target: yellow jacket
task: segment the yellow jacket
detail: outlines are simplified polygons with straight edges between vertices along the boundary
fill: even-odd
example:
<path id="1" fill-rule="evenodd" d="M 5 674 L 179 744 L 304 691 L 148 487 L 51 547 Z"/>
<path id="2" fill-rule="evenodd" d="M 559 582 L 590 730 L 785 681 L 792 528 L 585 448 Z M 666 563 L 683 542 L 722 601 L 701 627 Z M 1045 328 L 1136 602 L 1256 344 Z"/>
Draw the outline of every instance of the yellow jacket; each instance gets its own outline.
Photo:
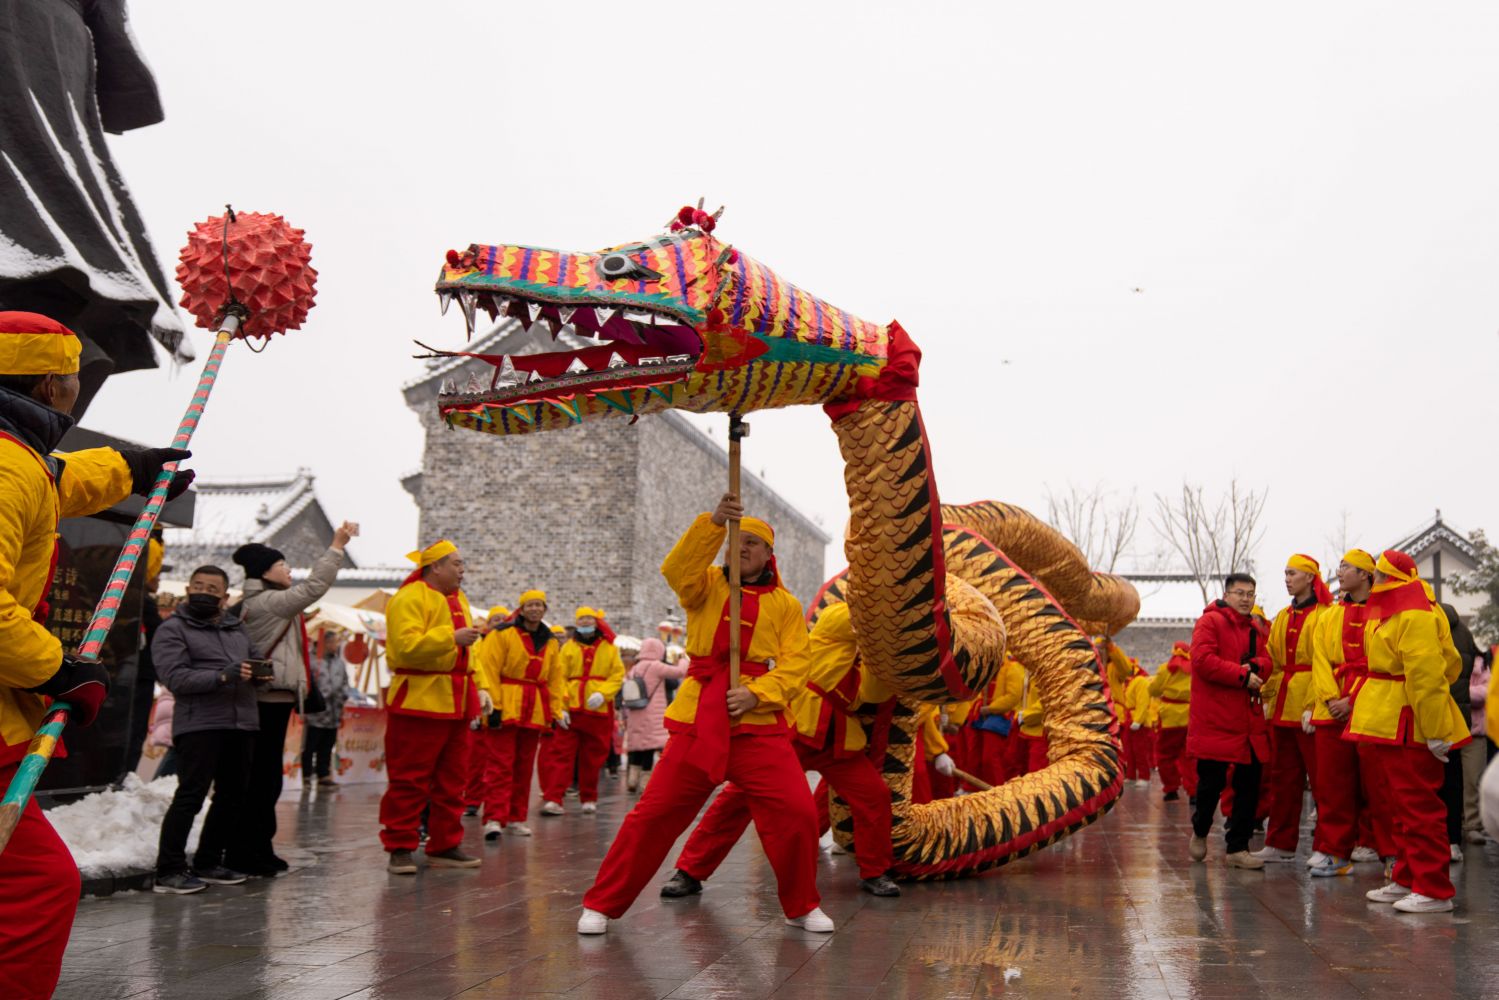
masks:
<path id="1" fill-rule="evenodd" d="M 1355 605 L 1341 601 L 1328 607 L 1319 615 L 1313 652 L 1311 689 L 1307 702 L 1313 710 L 1313 725 L 1337 725 L 1328 710 L 1327 703 L 1344 697 L 1354 697 L 1362 686 L 1367 665 L 1366 660 L 1355 666 L 1361 669 L 1355 675 L 1343 669 L 1347 666 L 1343 632 L 1351 617 L 1353 626 L 1362 632 L 1366 604 Z"/>
<path id="2" fill-rule="evenodd" d="M 454 614 L 449 598 L 419 579 L 401 586 L 386 606 L 387 661 L 392 673 L 387 700 L 388 710 L 394 713 L 449 719 L 464 718 L 477 709 L 469 660 L 476 645 L 462 651 L 456 644 Z M 460 610 L 459 619 L 465 628 L 472 623 L 467 597 L 459 590 L 454 596 Z"/>
<path id="3" fill-rule="evenodd" d="M 987 705 L 991 715 L 1010 715 L 1019 708 L 1025 692 L 1026 671 L 1019 661 L 1011 657 L 1007 657 L 989 691 L 991 698 Z"/>
<path id="4" fill-rule="evenodd" d="M 1453 644 L 1448 623 L 1440 610 L 1410 609 L 1370 624 L 1365 631 L 1365 646 L 1369 661 L 1369 678 L 1356 697 L 1347 737 L 1370 742 L 1421 745 L 1433 737 L 1457 744 L 1469 739 L 1469 729 L 1449 690 L 1461 671 L 1461 659 Z"/>
<path id="5" fill-rule="evenodd" d="M 1038 685 L 1034 684 L 1030 673 L 1027 669 L 1024 681 L 1023 705 L 1020 731 L 1023 736 L 1037 738 L 1044 736 L 1045 707 L 1041 699 Z"/>
<path id="6" fill-rule="evenodd" d="M 1272 672 L 1260 691 L 1271 725 L 1300 727 L 1303 711 L 1311 704 L 1313 659 L 1321 617 L 1331 606 L 1319 605 L 1312 599 L 1307 606 L 1283 608 L 1273 620 L 1267 646 L 1272 662 Z M 1294 657 L 1288 655 L 1294 643 Z"/>
<path id="7" fill-rule="evenodd" d="M 566 706 L 569 713 L 604 717 L 612 715 L 614 700 L 622 686 L 624 678 L 624 665 L 614 644 L 601 636 L 589 645 L 573 639 L 564 644 L 557 656 L 559 671 L 563 676 L 566 689 Z M 604 697 L 604 705 L 598 709 L 587 708 L 588 697 L 596 693 Z"/>
<path id="8" fill-rule="evenodd" d="M 942 730 L 940 706 L 935 703 L 922 703 L 918 710 L 918 720 L 921 730 L 923 745 L 927 761 L 949 752 L 949 744 Z"/>
<path id="9" fill-rule="evenodd" d="M 1125 692 L 1130 680 L 1137 672 L 1135 666 L 1117 645 L 1110 639 L 1104 640 L 1107 679 L 1111 697 L 1114 704 L 1117 718 L 1123 722 L 1127 708 Z"/>
<path id="10" fill-rule="evenodd" d="M 862 667 L 858 660 L 858 650 L 847 604 L 830 605 L 819 617 L 810 634 L 809 647 L 809 665 L 806 687 L 793 696 L 787 713 L 801 743 L 816 749 L 825 748 L 831 738 L 841 737 L 833 748 L 836 756 L 846 756 L 863 750 L 868 743 L 864 727 L 851 715 L 862 705 L 876 705 L 893 697 L 895 693 Z"/>
<path id="11" fill-rule="evenodd" d="M 543 629 L 544 641 L 541 650 L 535 650 L 532 637 L 517 623 L 494 629 L 478 644 L 477 671 L 482 686 L 491 696 L 504 724 L 536 729 L 547 729 L 567 710 L 569 701 L 567 680 L 559 663 L 557 640 Z"/>
<path id="12" fill-rule="evenodd" d="M 801 605 L 781 584 L 777 575 L 773 586 L 759 588 L 744 587 L 746 612 L 751 602 L 759 604 L 749 644 L 742 652 L 744 663 L 768 664 L 774 660 L 774 668 L 758 677 L 743 672 L 741 682 L 760 700 L 756 707 L 733 723 L 732 733 L 760 728 L 784 732 L 788 724 L 783 714 L 794 694 L 804 686 L 809 668 L 809 640 Z M 727 630 L 729 587 L 725 572 L 713 562 L 726 537 L 727 528 L 714 525 L 709 514 L 700 514 L 663 561 L 662 573 L 687 615 L 686 649 L 696 670 L 698 662 L 712 663 L 720 626 Z M 666 713 L 666 728 L 677 733 L 690 728 L 695 720 L 702 683 L 688 673 Z"/>
<path id="13" fill-rule="evenodd" d="M 49 700 L 24 690 L 49 680 L 60 668 L 63 650 L 60 642 L 32 614 L 44 599 L 51 575 L 59 518 L 83 516 L 107 508 L 130 494 L 133 480 L 122 457 L 113 449 L 92 449 L 46 459 L 18 438 L 0 437 L 0 766 L 21 759 Z M 53 472 L 57 459 L 62 459 L 62 475 L 54 483 Z"/>
<path id="14" fill-rule="evenodd" d="M 1159 713 L 1159 728 L 1181 728 L 1189 725 L 1190 711 L 1191 677 L 1189 661 L 1184 658 L 1175 657 L 1161 666 L 1149 683 L 1149 691 L 1152 697 L 1160 700 Z"/>
<path id="15" fill-rule="evenodd" d="M 1151 679 L 1148 675 L 1141 673 L 1132 678 L 1126 688 L 1126 706 L 1129 713 L 1128 720 L 1129 724 L 1138 723 L 1143 727 L 1152 726 L 1151 711 L 1151 697 L 1150 693 Z"/>

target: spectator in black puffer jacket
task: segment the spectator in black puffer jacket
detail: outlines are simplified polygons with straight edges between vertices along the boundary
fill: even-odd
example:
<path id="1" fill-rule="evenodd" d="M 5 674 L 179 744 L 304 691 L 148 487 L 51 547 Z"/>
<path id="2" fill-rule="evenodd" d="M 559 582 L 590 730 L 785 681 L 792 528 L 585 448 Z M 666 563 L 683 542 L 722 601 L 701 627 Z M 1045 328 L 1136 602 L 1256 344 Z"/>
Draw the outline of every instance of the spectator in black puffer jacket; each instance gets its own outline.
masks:
<path id="1" fill-rule="evenodd" d="M 157 629 L 152 645 L 153 662 L 163 685 L 174 694 L 173 741 L 179 760 L 178 788 L 163 820 L 153 892 L 185 894 L 202 891 L 209 884 L 239 884 L 247 877 L 224 866 L 224 854 L 232 831 L 240 821 L 259 716 L 252 680 L 256 652 L 236 613 L 227 610 L 228 575 L 217 566 L 202 566 L 190 576 L 187 601 Z M 212 784 L 214 793 L 191 867 L 187 864 L 186 845 L 191 826 Z"/>

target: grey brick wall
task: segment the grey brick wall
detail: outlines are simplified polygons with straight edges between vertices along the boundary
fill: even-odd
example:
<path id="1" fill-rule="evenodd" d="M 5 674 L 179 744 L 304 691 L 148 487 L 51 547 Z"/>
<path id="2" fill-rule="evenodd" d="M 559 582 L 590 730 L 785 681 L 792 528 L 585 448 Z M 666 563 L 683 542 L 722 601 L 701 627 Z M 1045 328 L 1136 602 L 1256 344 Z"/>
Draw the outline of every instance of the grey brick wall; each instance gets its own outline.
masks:
<path id="1" fill-rule="evenodd" d="M 405 398 L 422 423 L 426 442 L 418 491 L 421 544 L 446 536 L 464 551 L 468 567 L 464 588 L 472 599 L 511 606 L 521 591 L 538 586 L 548 591 L 552 622 L 565 624 L 580 603 L 602 607 L 618 631 L 650 635 L 662 617 L 682 615 L 659 571 L 661 560 L 695 515 L 712 507 L 727 485 L 727 453 L 680 416 L 662 413 L 631 424 L 622 419 L 598 421 L 562 431 L 508 438 L 448 428 L 437 417 L 435 397 L 440 378 L 407 387 Z M 743 475 L 749 511 L 771 522 L 777 531 L 777 556 L 787 587 L 805 604 L 822 584 L 827 536 L 756 477 Z M 446 373 L 463 385 L 469 370 Z M 487 379 L 487 365 L 473 367 Z"/>
<path id="2" fill-rule="evenodd" d="M 1158 666 L 1169 659 L 1173 644 L 1178 641 L 1191 642 L 1192 624 L 1148 622 L 1138 622 L 1127 627 L 1115 636 L 1115 641 L 1129 655 L 1134 656 L 1147 671 L 1153 674 Z"/>

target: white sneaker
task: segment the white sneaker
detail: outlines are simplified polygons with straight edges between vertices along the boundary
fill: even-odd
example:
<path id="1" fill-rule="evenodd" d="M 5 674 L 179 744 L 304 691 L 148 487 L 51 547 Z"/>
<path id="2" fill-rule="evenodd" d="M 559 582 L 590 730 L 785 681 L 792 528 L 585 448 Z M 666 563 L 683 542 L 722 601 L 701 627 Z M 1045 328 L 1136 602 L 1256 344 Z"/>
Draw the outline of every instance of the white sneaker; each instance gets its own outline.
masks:
<path id="1" fill-rule="evenodd" d="M 1381 860 L 1377 852 L 1372 848 L 1365 846 L 1356 846 L 1353 851 L 1350 860 L 1356 863 L 1375 863 Z"/>
<path id="2" fill-rule="evenodd" d="M 532 831 L 530 827 L 523 823 L 509 823 L 504 828 L 505 832 L 513 836 L 528 837 L 532 836 Z"/>
<path id="3" fill-rule="evenodd" d="M 1305 863 L 1308 869 L 1323 866 L 1329 857 L 1323 852 L 1315 850 Z"/>
<path id="4" fill-rule="evenodd" d="M 502 824 L 495 820 L 490 820 L 485 823 L 483 827 L 483 833 L 485 841 L 492 841 L 497 840 L 501 837 L 503 830 Z"/>
<path id="5" fill-rule="evenodd" d="M 1450 857 L 1452 863 L 1462 863 L 1465 859 L 1463 850 L 1460 844 L 1450 844 Z"/>
<path id="6" fill-rule="evenodd" d="M 1394 903 L 1410 895 L 1412 891 L 1392 881 L 1380 888 L 1366 892 L 1366 899 L 1376 902 L 1387 903 Z"/>
<path id="7" fill-rule="evenodd" d="M 597 813 L 597 802 L 585 802 L 581 804 L 581 812 L 584 814 L 593 814 Z"/>
<path id="8" fill-rule="evenodd" d="M 565 814 L 565 809 L 560 803 L 551 801 L 544 801 L 540 809 L 540 813 L 545 816 L 559 816 Z"/>
<path id="9" fill-rule="evenodd" d="M 1136 787 L 1140 787 L 1142 788 L 1149 787 L 1150 783 L 1149 779 L 1136 779 L 1134 783 Z"/>
<path id="10" fill-rule="evenodd" d="M 577 933 L 581 935 L 601 935 L 607 931 L 608 919 L 603 913 L 586 908 L 584 908 L 577 924 Z"/>
<path id="11" fill-rule="evenodd" d="M 1453 902 L 1451 898 L 1445 899 L 1437 899 L 1417 893 L 1412 892 L 1393 903 L 1394 908 L 1403 912 L 1418 913 L 1446 912 L 1453 910 Z"/>
<path id="12" fill-rule="evenodd" d="M 786 923 L 791 926 L 795 926 L 814 933 L 831 933 L 836 929 L 832 920 L 819 907 L 800 917 L 794 918 L 786 918 Z"/>
<path id="13" fill-rule="evenodd" d="M 1252 855 L 1263 862 L 1269 863 L 1280 862 L 1290 862 L 1295 860 L 1296 855 L 1294 851 L 1286 851 L 1266 845 Z"/>

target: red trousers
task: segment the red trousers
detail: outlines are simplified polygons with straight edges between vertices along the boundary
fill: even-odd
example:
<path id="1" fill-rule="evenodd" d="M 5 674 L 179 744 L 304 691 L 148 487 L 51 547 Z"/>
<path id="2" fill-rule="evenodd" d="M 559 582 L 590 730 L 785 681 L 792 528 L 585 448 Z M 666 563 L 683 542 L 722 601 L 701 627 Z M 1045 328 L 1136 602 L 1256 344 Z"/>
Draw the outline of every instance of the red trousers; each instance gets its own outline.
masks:
<path id="1" fill-rule="evenodd" d="M 469 758 L 468 777 L 466 785 L 464 799 L 466 807 L 478 808 L 482 803 L 482 782 L 485 760 L 481 731 L 470 728 L 468 735 Z"/>
<path id="2" fill-rule="evenodd" d="M 970 758 L 971 768 L 963 768 L 984 782 L 994 786 L 1002 785 L 1010 777 L 1007 738 L 995 732 L 970 728 Z"/>
<path id="3" fill-rule="evenodd" d="M 1298 726 L 1271 725 L 1270 729 L 1271 757 L 1269 772 L 1269 787 L 1270 801 L 1265 845 L 1282 850 L 1295 851 L 1299 840 L 1299 829 L 1305 790 L 1309 781 L 1316 796 L 1316 743 L 1314 735 L 1306 733 Z"/>
<path id="4" fill-rule="evenodd" d="M 1367 782 L 1366 768 L 1361 766 L 1359 744 L 1342 739 L 1343 724 L 1317 726 L 1315 731 L 1317 776 L 1314 784 L 1317 818 L 1313 840 L 1313 849 L 1344 860 L 1349 859 L 1354 848 L 1361 843 L 1359 835 L 1368 820 Z"/>
<path id="5" fill-rule="evenodd" d="M 419 845 L 419 827 L 422 810 L 429 805 L 427 852 L 438 853 L 458 846 L 463 836 L 461 821 L 464 789 L 468 772 L 468 723 L 461 719 L 437 719 L 392 712 L 388 714 L 385 736 L 386 765 L 389 785 L 380 802 L 381 841 L 386 851 L 415 850 Z"/>
<path id="6" fill-rule="evenodd" d="M 862 754 L 837 759 L 828 751 L 815 751 L 798 742 L 794 747 L 803 770 L 819 772 L 823 778 L 813 799 L 818 810 L 820 835 L 827 806 L 827 786 L 847 802 L 854 821 L 854 852 L 861 878 L 873 878 L 888 872 L 892 865 L 890 792 L 873 763 Z M 752 818 L 746 795 L 735 784 L 726 785 L 692 833 L 678 859 L 675 867 L 702 882 L 713 874 L 745 832 Z"/>
<path id="7" fill-rule="evenodd" d="M 571 782 L 576 768 L 580 802 L 597 802 L 600 773 L 611 750 L 613 735 L 612 713 L 607 716 L 590 716 L 575 712 L 571 717 L 571 729 L 554 730 L 550 738 L 543 742 L 537 762 L 543 800 L 560 803 Z"/>
<path id="8" fill-rule="evenodd" d="M 1452 898 L 1455 892 L 1449 873 L 1450 851 L 1446 828 L 1447 809 L 1441 795 L 1445 766 L 1424 746 L 1362 744 L 1372 748 L 1392 806 L 1392 824 L 1397 851 L 1393 877 L 1395 882 L 1425 896 L 1440 899 Z"/>
<path id="9" fill-rule="evenodd" d="M 8 844 L 0 858 L 0 996 L 10 1000 L 49 1000 L 55 991 L 65 950 L 77 908 L 81 885 L 79 871 L 69 851 L 33 799 L 28 801 Z M 8 787 L 18 768 L 15 764 L 0 768 L 0 788 Z"/>
<path id="10" fill-rule="evenodd" d="M 1368 823 L 1360 822 L 1359 843 L 1375 849 L 1381 858 L 1393 858 L 1397 853 L 1393 828 L 1394 805 L 1391 798 L 1388 778 L 1383 773 L 1383 758 L 1377 751 L 1378 744 L 1357 742 L 1360 771 L 1364 778 L 1367 801 L 1364 813 Z"/>
<path id="11" fill-rule="evenodd" d="M 1186 755 L 1186 742 L 1187 726 L 1160 729 L 1156 739 L 1156 761 L 1163 785 L 1163 792 L 1169 793 L 1185 786 L 1188 797 L 1196 797 L 1197 775 L 1196 760 Z"/>
<path id="12" fill-rule="evenodd" d="M 1138 730 L 1126 728 L 1123 734 L 1126 748 L 1125 761 L 1125 780 L 1150 780 L 1155 752 L 1154 747 L 1154 732 L 1143 726 Z"/>
<path id="13" fill-rule="evenodd" d="M 816 887 L 817 841 L 817 813 L 801 766 L 788 736 L 735 735 L 731 737 L 726 777 L 743 795 L 763 848 L 777 879 L 779 897 L 785 916 L 793 918 L 807 914 L 821 903 Z M 659 869 L 677 838 L 688 828 L 715 787 L 706 773 L 685 757 L 681 740 L 670 739 L 640 799 L 625 819 L 582 905 L 616 919 L 624 913 Z"/>
<path id="14" fill-rule="evenodd" d="M 484 728 L 480 730 L 485 759 L 481 790 L 482 817 L 486 822 L 492 820 L 504 823 L 521 823 L 527 819 L 531 784 L 542 730 L 506 724 L 496 728 Z"/>
<path id="15" fill-rule="evenodd" d="M 1047 738 L 1043 735 L 1038 737 L 1029 736 L 1022 733 L 1018 741 L 1017 758 L 1019 766 L 1014 776 L 1018 776 L 1035 772 L 1045 768 L 1049 763 Z"/>

